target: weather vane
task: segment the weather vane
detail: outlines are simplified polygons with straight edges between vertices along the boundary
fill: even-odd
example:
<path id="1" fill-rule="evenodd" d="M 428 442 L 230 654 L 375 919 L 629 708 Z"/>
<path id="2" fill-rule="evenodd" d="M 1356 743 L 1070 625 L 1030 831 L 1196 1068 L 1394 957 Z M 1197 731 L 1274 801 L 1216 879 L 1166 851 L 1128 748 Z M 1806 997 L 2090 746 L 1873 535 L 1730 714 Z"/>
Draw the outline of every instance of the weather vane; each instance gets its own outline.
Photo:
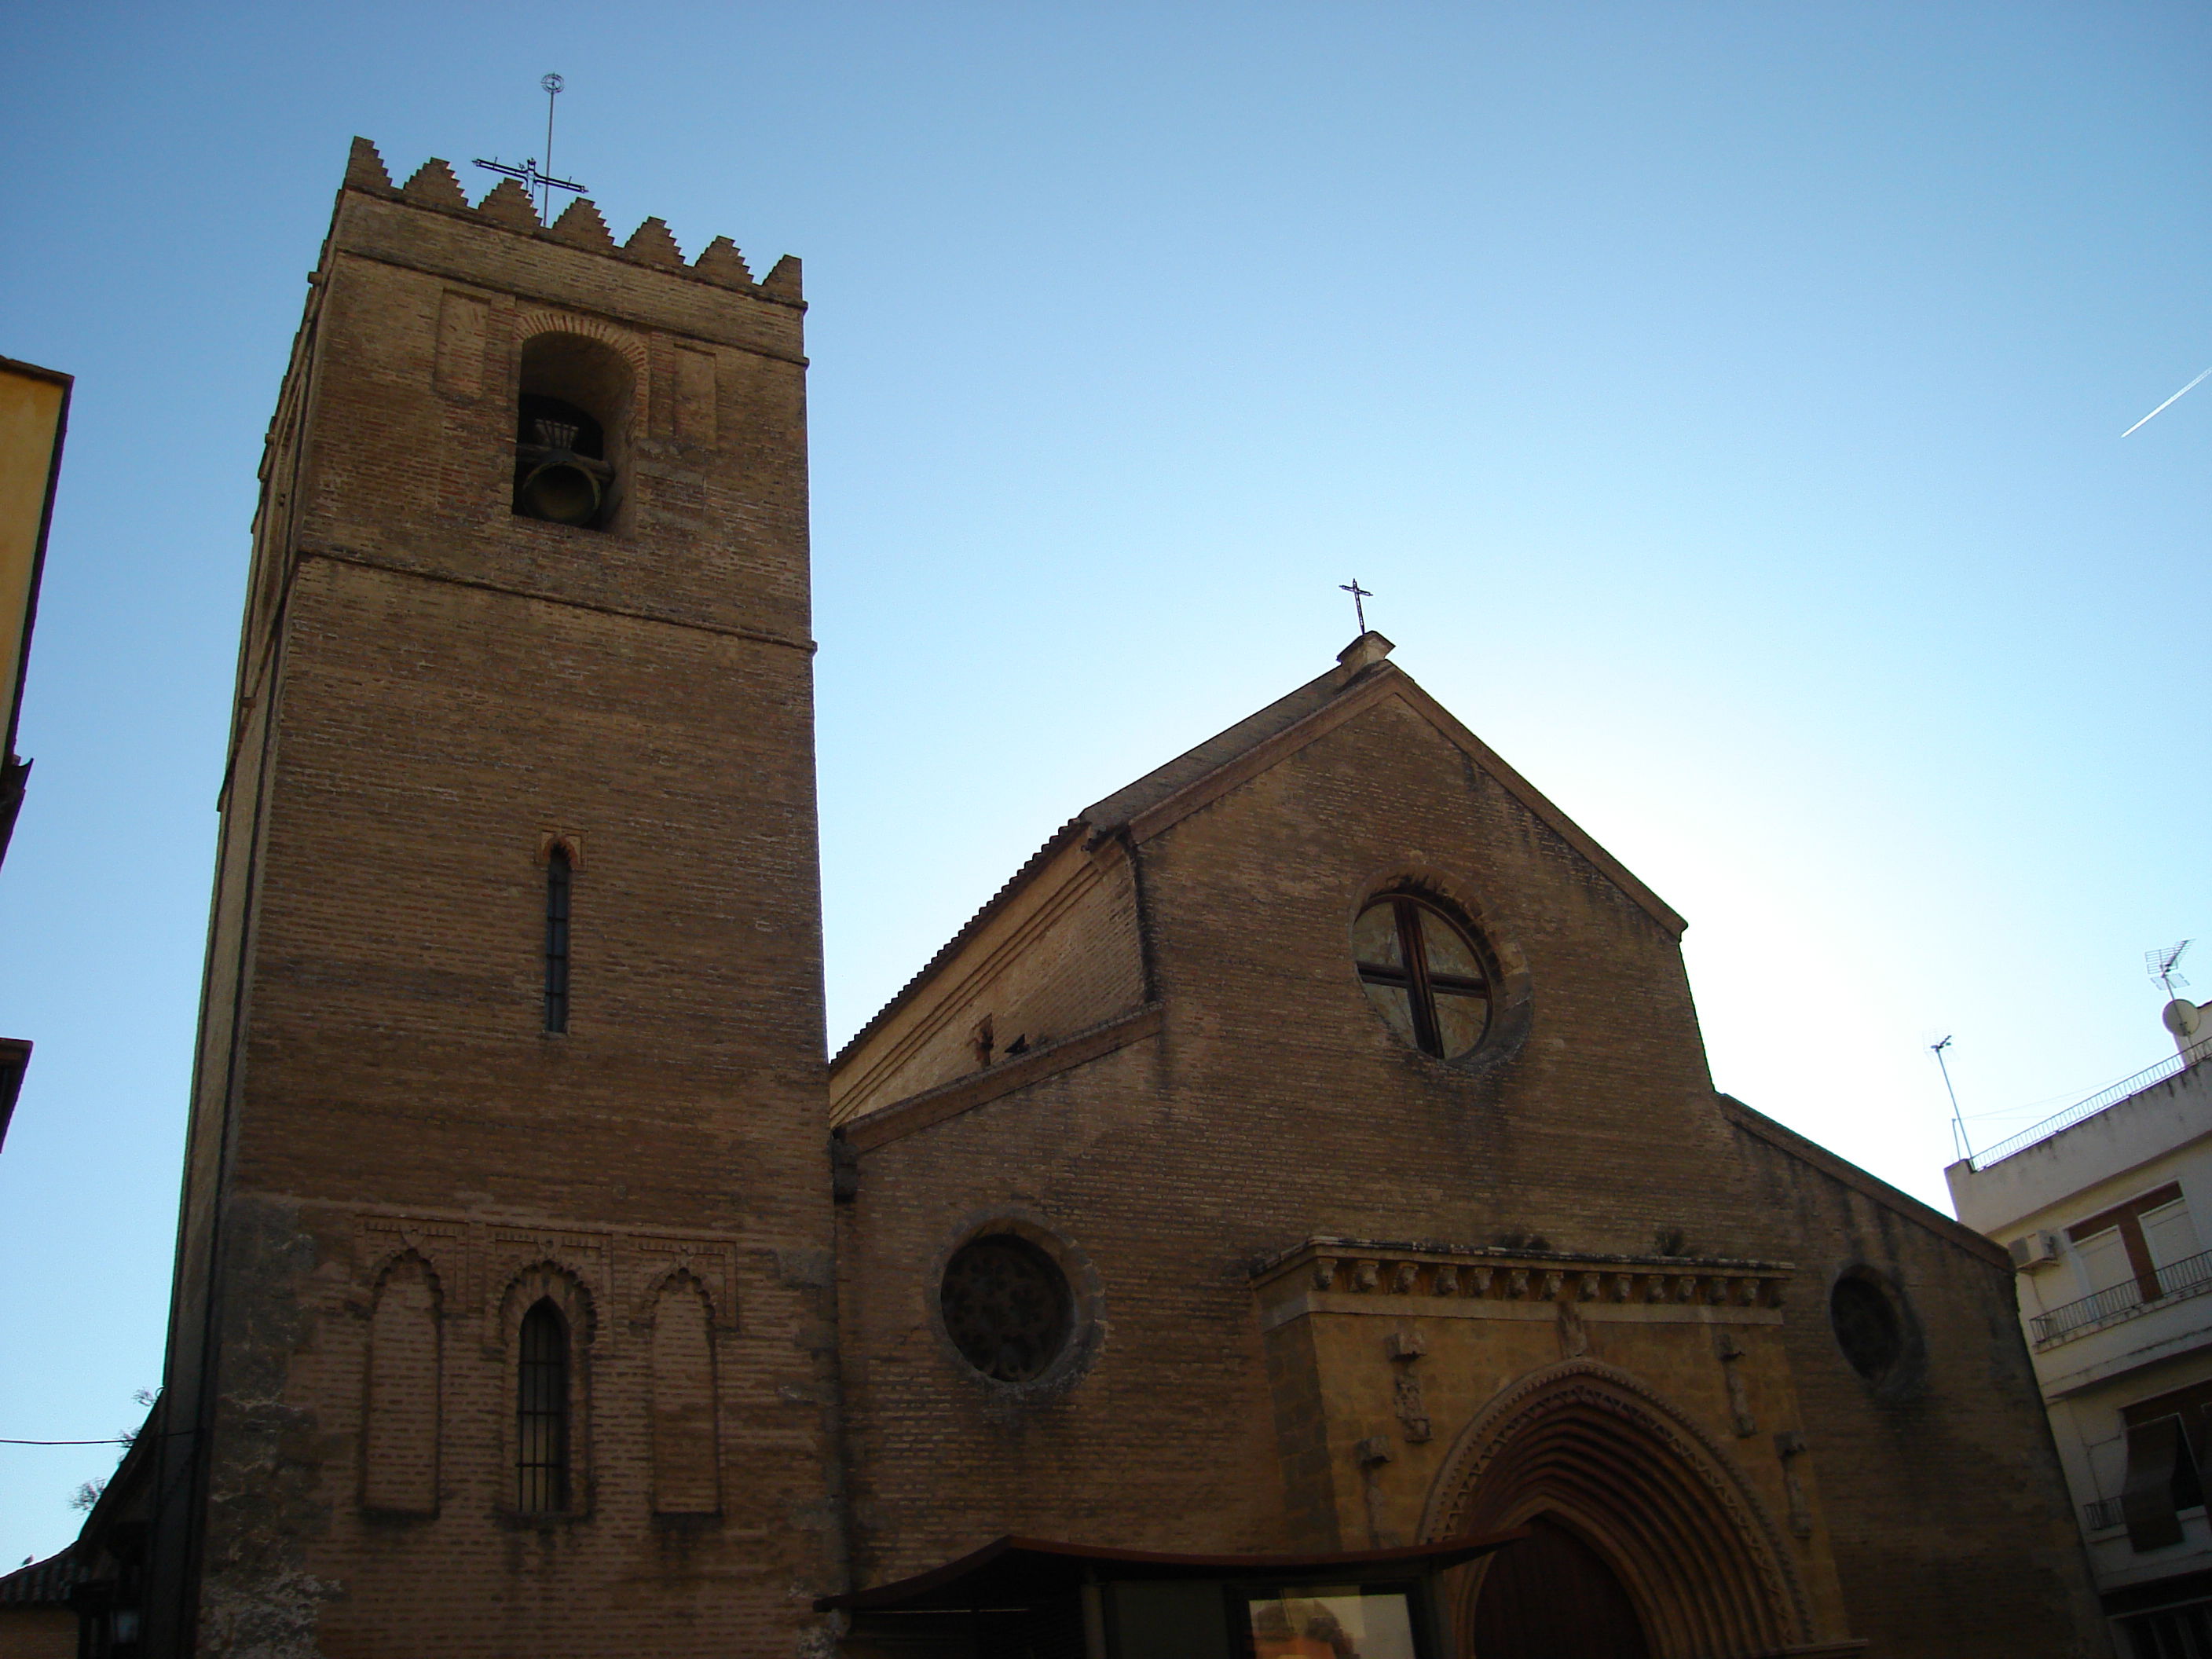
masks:
<path id="1" fill-rule="evenodd" d="M 1364 614 L 1364 598 L 1374 596 L 1372 591 L 1364 589 L 1355 578 L 1350 584 L 1340 585 L 1340 589 L 1352 595 L 1354 600 L 1356 616 L 1360 634 L 1364 635 L 1368 630 Z"/>
<path id="2" fill-rule="evenodd" d="M 550 220 L 550 192 L 554 187 L 582 194 L 586 185 L 551 176 L 555 101 L 566 83 L 558 73 L 549 73 L 541 77 L 540 85 L 548 95 L 548 118 L 544 149 L 545 171 L 540 172 L 536 158 L 528 158 L 520 168 L 507 165 L 496 160 L 475 159 L 474 165 L 518 180 L 537 198 L 541 217 Z"/>

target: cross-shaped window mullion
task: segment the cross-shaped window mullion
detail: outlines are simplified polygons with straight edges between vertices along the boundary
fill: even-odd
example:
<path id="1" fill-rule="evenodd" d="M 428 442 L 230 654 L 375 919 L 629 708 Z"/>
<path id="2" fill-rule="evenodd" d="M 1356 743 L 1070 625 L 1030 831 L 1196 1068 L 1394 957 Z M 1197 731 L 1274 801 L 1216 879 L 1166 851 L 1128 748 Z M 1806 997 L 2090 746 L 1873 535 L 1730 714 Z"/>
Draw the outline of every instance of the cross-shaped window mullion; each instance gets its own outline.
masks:
<path id="1" fill-rule="evenodd" d="M 1441 1056 L 1443 1050 L 1421 929 L 1419 908 L 1409 900 L 1399 899 L 1394 904 L 1401 952 L 1408 973 L 1408 998 L 1417 1043 L 1426 1053 Z"/>

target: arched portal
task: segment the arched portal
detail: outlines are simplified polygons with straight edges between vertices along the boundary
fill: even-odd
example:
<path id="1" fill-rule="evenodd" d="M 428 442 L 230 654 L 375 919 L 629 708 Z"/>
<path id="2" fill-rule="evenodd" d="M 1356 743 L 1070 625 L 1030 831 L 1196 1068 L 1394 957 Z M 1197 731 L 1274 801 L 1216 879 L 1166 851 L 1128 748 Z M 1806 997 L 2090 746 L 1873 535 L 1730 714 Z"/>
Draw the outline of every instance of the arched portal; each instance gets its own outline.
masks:
<path id="1" fill-rule="evenodd" d="M 1727 1455 L 1632 1373 L 1583 1358 L 1532 1373 L 1494 1399 L 1458 1437 L 1440 1471 L 1423 1522 L 1431 1539 L 1528 1525 L 1531 1540 L 1450 1577 L 1446 1591 L 1463 1659 L 1579 1659 L 1571 1650 L 1546 1645 L 1547 1627 L 1528 1611 L 1528 1598 L 1543 1595 L 1546 1575 L 1584 1585 L 1599 1596 L 1607 1583 L 1624 1597 L 1650 1659 L 1722 1659 L 1765 1653 L 1810 1639 L 1804 1592 L 1763 1506 Z M 1638 1650 L 1618 1647 L 1591 1651 L 1626 1656 Z"/>
<path id="2" fill-rule="evenodd" d="M 1601 1553 L 1553 1515 L 1544 1513 L 1525 1522 L 1529 1537 L 1498 1555 L 1486 1568 L 1473 1601 L 1468 1646 L 1477 1659 L 1499 1656 L 1543 1656 L 1545 1659 L 1649 1659 L 1650 1649 L 1633 1600 Z"/>

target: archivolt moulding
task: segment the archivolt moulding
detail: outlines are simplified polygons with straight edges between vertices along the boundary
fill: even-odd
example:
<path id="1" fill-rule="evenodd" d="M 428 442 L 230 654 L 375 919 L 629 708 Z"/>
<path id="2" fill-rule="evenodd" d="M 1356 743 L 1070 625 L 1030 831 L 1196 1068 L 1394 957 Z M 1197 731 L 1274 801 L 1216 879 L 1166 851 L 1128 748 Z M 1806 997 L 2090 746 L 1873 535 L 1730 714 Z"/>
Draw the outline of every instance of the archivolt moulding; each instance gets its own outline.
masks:
<path id="1" fill-rule="evenodd" d="M 1540 1514 L 1556 1514 L 1608 1559 L 1643 1614 L 1656 1659 L 1756 1655 L 1814 1640 L 1805 1588 L 1766 1510 L 1729 1454 L 1643 1380 L 1621 1369 L 1583 1357 L 1529 1373 L 1494 1398 L 1458 1436 L 1435 1478 L 1422 1519 L 1423 1536 L 1432 1539 L 1510 1528 Z M 1465 1629 L 1481 1586 L 1479 1571 L 1454 1573 L 1453 1617 Z"/>

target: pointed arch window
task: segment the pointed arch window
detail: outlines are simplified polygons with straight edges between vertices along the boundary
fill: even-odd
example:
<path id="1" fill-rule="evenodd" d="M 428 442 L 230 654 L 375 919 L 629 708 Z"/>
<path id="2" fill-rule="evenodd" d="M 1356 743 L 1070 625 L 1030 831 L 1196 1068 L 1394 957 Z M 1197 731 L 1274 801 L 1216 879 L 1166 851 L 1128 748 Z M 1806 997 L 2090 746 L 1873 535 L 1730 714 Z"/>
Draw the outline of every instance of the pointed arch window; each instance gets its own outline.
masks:
<path id="1" fill-rule="evenodd" d="M 544 962 L 544 1028 L 549 1033 L 565 1033 L 568 1022 L 570 921 L 574 865 L 568 848 L 557 843 L 550 848 L 546 859 Z"/>
<path id="2" fill-rule="evenodd" d="M 516 1428 L 518 1508 L 525 1513 L 553 1514 L 568 1510 L 570 1502 L 570 1345 L 568 1322 L 549 1297 L 536 1303 L 522 1318 L 518 1335 Z"/>
<path id="3" fill-rule="evenodd" d="M 1492 998 L 1491 980 L 1482 951 L 1470 933 L 1431 904 L 1401 891 L 1381 896 L 1363 910 L 1353 927 L 1354 957 L 1358 975 L 1370 1000 L 1396 1034 L 1426 1053 L 1449 1060 L 1474 1050 L 1489 1027 Z"/>

